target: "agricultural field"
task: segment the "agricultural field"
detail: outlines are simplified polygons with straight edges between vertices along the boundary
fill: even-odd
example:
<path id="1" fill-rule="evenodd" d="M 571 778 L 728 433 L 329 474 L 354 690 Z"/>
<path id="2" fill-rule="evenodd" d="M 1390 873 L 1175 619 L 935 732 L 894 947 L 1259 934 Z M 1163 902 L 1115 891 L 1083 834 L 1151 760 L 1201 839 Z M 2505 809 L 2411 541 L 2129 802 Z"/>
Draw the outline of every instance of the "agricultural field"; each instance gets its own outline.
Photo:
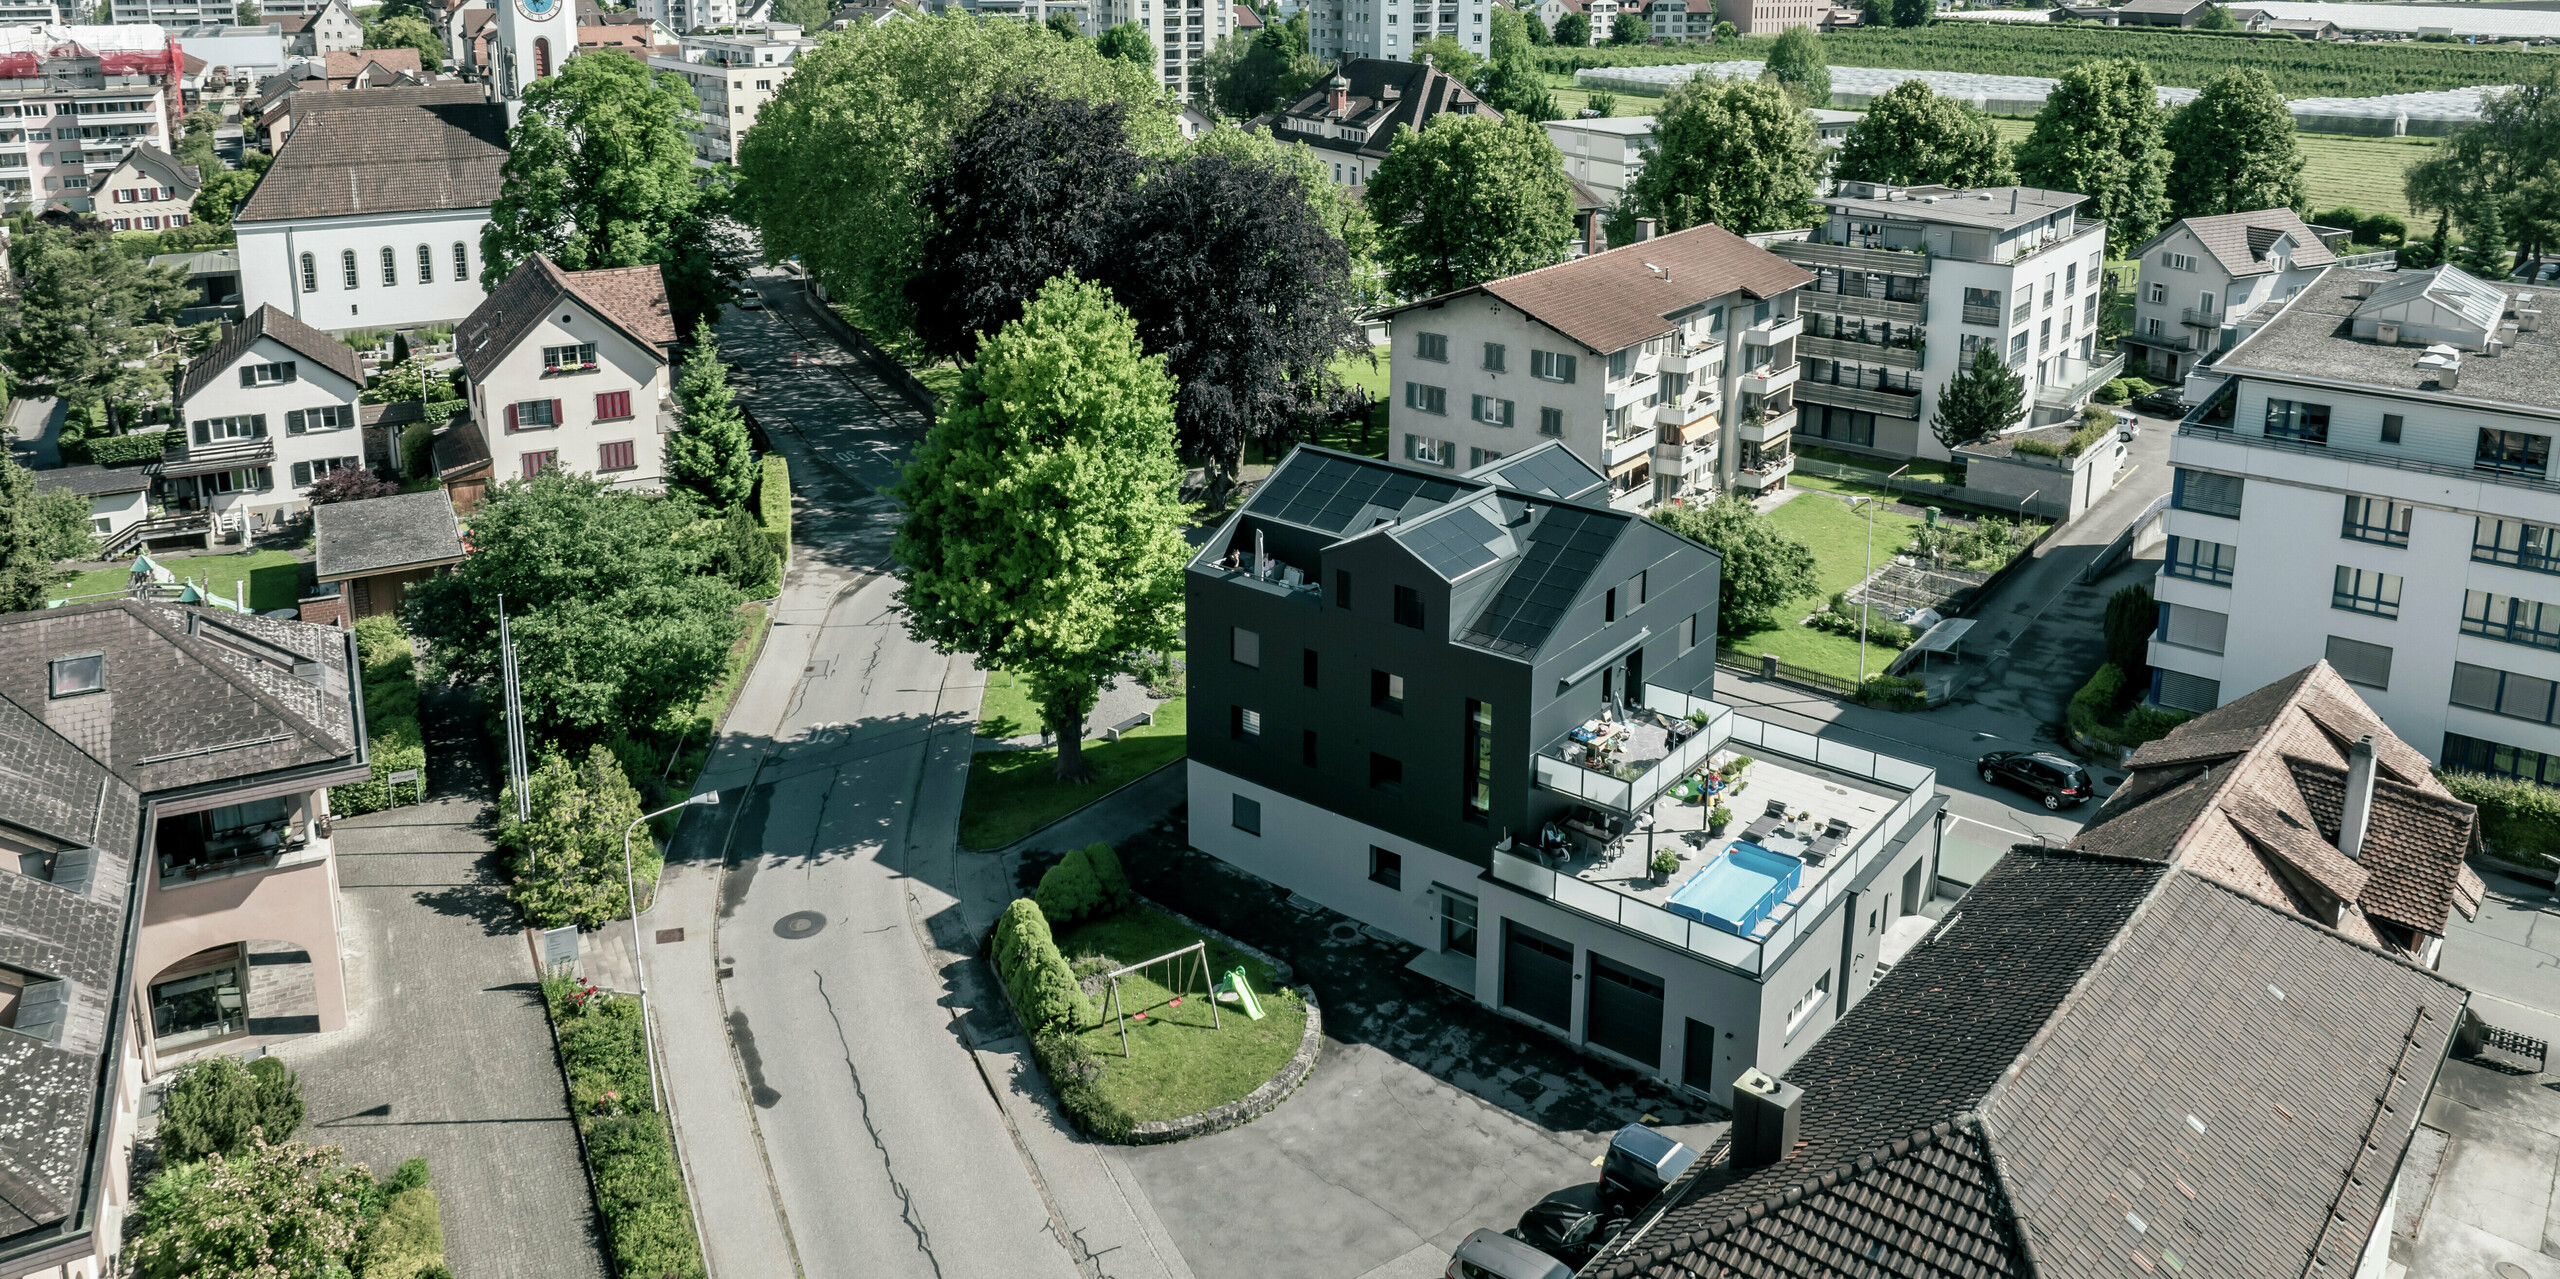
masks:
<path id="1" fill-rule="evenodd" d="M 2162 84 L 2201 88 L 2222 72 L 2246 66 L 2265 71 L 2287 97 L 2350 97 L 2516 83 L 2532 68 L 2560 53 L 2424 43 L 2354 44 L 2227 36 L 2185 31 L 2000 23 L 1940 23 L 1929 27 L 1844 31 L 1822 37 L 1825 56 L 1835 66 L 1902 68 L 2005 75 L 2057 76 L 2076 63 L 2100 58 L 2137 57 L 2147 61 Z M 1606 46 L 1583 50 L 1542 49 L 1539 56 L 1546 71 L 1568 75 L 1578 68 L 1764 59 L 1775 39 L 1762 37 L 1719 42 L 1711 46 Z"/>
<path id="2" fill-rule="evenodd" d="M 2419 219 L 2409 210 L 2402 187 L 2402 174 L 2408 165 L 2427 158 L 2439 140 L 2426 138 L 2373 138 L 2306 133 L 2297 135 L 2306 161 L 2305 176 L 2312 208 L 2319 211 L 2347 204 L 2364 213 L 2389 212 L 2416 227 Z M 2030 133 L 2032 120 L 2002 117 L 1993 120 L 2003 139 L 2014 146 Z"/>

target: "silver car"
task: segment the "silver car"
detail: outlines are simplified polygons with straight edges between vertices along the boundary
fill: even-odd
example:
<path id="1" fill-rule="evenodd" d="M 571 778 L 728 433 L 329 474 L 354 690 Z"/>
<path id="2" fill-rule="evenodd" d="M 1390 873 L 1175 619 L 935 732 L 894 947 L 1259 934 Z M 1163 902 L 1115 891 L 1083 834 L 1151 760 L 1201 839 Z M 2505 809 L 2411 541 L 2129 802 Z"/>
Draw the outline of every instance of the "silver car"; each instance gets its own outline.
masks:
<path id="1" fill-rule="evenodd" d="M 1454 1252 L 1445 1273 L 1445 1279 L 1572 1279 L 1573 1269 L 1525 1243 L 1490 1229 L 1479 1228 L 1471 1233 Z"/>

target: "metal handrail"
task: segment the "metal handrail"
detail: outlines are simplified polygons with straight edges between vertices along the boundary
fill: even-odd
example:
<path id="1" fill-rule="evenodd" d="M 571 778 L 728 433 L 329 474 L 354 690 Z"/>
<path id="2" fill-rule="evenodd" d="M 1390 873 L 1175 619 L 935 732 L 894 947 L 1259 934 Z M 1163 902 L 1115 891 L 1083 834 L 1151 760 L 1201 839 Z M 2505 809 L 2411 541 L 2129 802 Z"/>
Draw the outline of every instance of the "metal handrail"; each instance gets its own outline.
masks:
<path id="1" fill-rule="evenodd" d="M 2547 478 L 2538 479 L 2503 470 L 2459 466 L 2394 455 L 2238 432 L 2228 427 L 2212 427 L 2183 421 L 2177 429 L 2177 436 L 2199 438 L 2308 455 L 2333 457 L 2344 461 L 2388 467 L 2411 472 L 2500 483 L 2550 493 L 2560 493 L 2560 483 Z"/>

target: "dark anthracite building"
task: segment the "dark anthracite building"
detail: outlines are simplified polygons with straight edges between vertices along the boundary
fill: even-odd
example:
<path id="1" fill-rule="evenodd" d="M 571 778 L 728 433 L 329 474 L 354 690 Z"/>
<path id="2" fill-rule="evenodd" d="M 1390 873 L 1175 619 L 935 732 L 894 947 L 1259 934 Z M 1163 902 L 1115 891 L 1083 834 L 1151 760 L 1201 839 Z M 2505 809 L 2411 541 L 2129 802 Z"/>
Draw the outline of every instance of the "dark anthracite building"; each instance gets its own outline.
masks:
<path id="1" fill-rule="evenodd" d="M 1720 559 L 1712 550 L 1606 504 L 1605 478 L 1554 442 L 1458 476 L 1315 448 L 1296 449 L 1193 559 L 1188 571 L 1191 820 L 1194 845 L 1260 876 L 1423 946 L 1444 979 L 1535 1024 L 1713 1092 L 1754 1059 L 1756 1035 L 1725 1034 L 1734 1063 L 1683 1071 L 1683 1037 L 1668 1010 L 1692 1012 L 1690 1038 L 1761 1023 L 1759 991 L 1781 967 L 1749 939 L 1729 935 L 1688 944 L 1685 920 L 1593 887 L 1597 911 L 1559 906 L 1547 871 L 1544 893 L 1499 880 L 1502 864 L 1538 865 L 1501 853 L 1576 814 L 1603 828 L 1640 820 L 1664 779 L 1633 783 L 1566 762 L 1568 734 L 1609 707 L 1678 733 L 1701 734 L 1678 716 L 1711 704 Z M 1585 968 L 1609 978 L 1595 1008 L 1585 1009 Z M 1573 789 L 1619 789 L 1623 802 L 1587 804 Z M 1700 763 L 1720 736 L 1665 764 Z M 1718 966 L 1710 942 L 1750 957 Z M 1827 966 L 1803 985 L 1837 992 Z M 1631 709 L 1649 703 L 1674 717 L 1660 722 Z M 1780 929 L 1790 946 L 1808 929 Z M 1642 914 L 1652 934 L 1623 920 Z"/>

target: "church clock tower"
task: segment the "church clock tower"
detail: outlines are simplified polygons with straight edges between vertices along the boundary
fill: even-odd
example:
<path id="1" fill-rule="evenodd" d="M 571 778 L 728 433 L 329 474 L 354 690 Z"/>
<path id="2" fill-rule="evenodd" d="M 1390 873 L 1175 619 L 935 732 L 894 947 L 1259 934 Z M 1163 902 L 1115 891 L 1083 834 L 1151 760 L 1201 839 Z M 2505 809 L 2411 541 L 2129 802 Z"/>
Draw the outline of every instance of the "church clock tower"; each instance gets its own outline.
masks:
<path id="1" fill-rule="evenodd" d="M 510 127 L 521 114 L 524 90 L 532 82 L 557 72 L 559 60 L 575 50 L 575 33 L 571 23 L 572 0 L 499 0 L 498 35 L 494 72 L 496 97 L 506 105 Z"/>

